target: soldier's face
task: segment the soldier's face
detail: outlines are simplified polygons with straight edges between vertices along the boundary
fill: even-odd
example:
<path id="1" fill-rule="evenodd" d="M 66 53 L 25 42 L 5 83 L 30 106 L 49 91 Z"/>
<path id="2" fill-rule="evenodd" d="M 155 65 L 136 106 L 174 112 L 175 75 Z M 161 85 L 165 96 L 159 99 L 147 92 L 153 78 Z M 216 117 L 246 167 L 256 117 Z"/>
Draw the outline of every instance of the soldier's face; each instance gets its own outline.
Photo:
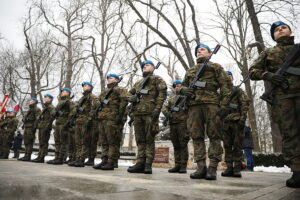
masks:
<path id="1" fill-rule="evenodd" d="M 109 77 L 107 80 L 108 84 L 114 83 L 119 82 L 117 81 L 119 80 L 114 77 Z"/>
<path id="2" fill-rule="evenodd" d="M 71 94 L 69 92 L 64 90 L 64 91 L 61 92 L 61 96 L 63 97 L 68 96 Z"/>
<path id="3" fill-rule="evenodd" d="M 91 91 L 92 89 L 92 87 L 88 85 L 84 85 L 83 87 L 83 91 L 86 92 L 87 91 Z"/>
<path id="4" fill-rule="evenodd" d="M 277 40 L 282 37 L 287 36 L 291 36 L 292 32 L 290 31 L 289 27 L 285 25 L 281 25 L 281 26 L 276 27 L 274 31 L 274 36 L 275 40 Z"/>
<path id="5" fill-rule="evenodd" d="M 15 113 L 14 112 L 10 112 L 10 114 L 9 112 L 7 116 L 10 117 L 14 117 L 15 115 Z"/>
<path id="6" fill-rule="evenodd" d="M 179 92 L 182 86 L 182 84 L 178 84 L 175 86 L 175 90 L 178 92 Z"/>
<path id="7" fill-rule="evenodd" d="M 47 96 L 48 97 L 44 97 L 43 100 L 44 103 L 48 103 L 52 102 L 52 99 Z"/>
<path id="8" fill-rule="evenodd" d="M 229 75 L 229 77 L 231 81 L 232 83 L 233 81 L 233 76 L 231 75 Z"/>
<path id="9" fill-rule="evenodd" d="M 154 71 L 154 66 L 153 66 L 149 64 L 145 64 L 143 68 L 143 72 L 150 72 Z"/>
<path id="10" fill-rule="evenodd" d="M 210 53 L 208 53 L 210 52 L 206 49 L 207 48 L 201 47 L 197 49 L 197 58 L 208 57 L 212 54 Z"/>
<path id="11" fill-rule="evenodd" d="M 29 103 L 29 105 L 32 105 L 36 103 L 36 101 L 32 100 L 30 100 Z"/>

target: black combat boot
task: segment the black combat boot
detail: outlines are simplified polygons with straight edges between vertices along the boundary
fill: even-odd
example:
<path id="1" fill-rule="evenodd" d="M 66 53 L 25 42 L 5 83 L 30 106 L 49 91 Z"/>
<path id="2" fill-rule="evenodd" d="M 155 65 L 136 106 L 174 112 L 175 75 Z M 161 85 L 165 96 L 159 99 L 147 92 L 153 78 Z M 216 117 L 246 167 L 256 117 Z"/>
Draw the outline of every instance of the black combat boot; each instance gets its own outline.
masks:
<path id="1" fill-rule="evenodd" d="M 241 172 L 241 163 L 234 163 L 233 173 L 233 177 L 241 178 L 242 177 Z"/>
<path id="2" fill-rule="evenodd" d="M 95 159 L 92 158 L 88 159 L 88 161 L 84 163 L 84 165 L 89 166 L 93 166 L 94 164 L 94 160 Z"/>
<path id="3" fill-rule="evenodd" d="M 84 166 L 84 161 L 83 160 L 79 160 L 74 163 L 74 167 L 84 167 L 85 165 Z"/>
<path id="4" fill-rule="evenodd" d="M 30 161 L 30 159 L 31 161 L 30 156 L 26 155 L 24 157 L 17 159 L 20 161 Z"/>
<path id="5" fill-rule="evenodd" d="M 130 173 L 144 173 L 145 165 L 144 163 L 137 162 L 136 164 L 128 168 L 127 171 Z"/>
<path id="6" fill-rule="evenodd" d="M 37 157 L 36 159 L 32 160 L 31 161 L 31 162 L 40 163 L 44 163 L 44 157 Z"/>
<path id="7" fill-rule="evenodd" d="M 291 178 L 286 181 L 286 186 L 289 187 L 296 188 L 300 188 L 300 171 L 294 171 Z"/>
<path id="8" fill-rule="evenodd" d="M 175 173 L 179 172 L 179 171 L 181 167 L 180 165 L 175 164 L 175 166 L 174 167 L 169 169 L 168 172 L 171 173 Z"/>
<path id="9" fill-rule="evenodd" d="M 68 164 L 68 166 L 70 166 L 74 167 L 76 162 L 78 161 L 76 160 L 72 160 L 74 161 L 69 161 Z"/>
<path id="10" fill-rule="evenodd" d="M 98 164 L 93 166 L 94 169 L 101 169 L 101 167 L 107 164 L 107 159 L 102 159 L 101 163 Z"/>
<path id="11" fill-rule="evenodd" d="M 186 165 L 181 165 L 179 172 L 180 173 L 187 173 L 187 169 Z"/>
<path id="12" fill-rule="evenodd" d="M 144 174 L 152 174 L 152 162 L 151 164 L 147 163 L 146 162 L 144 170 Z"/>
<path id="13" fill-rule="evenodd" d="M 207 171 L 205 179 L 208 180 L 216 180 L 217 179 L 216 175 L 217 177 L 217 168 L 216 167 L 212 167 L 210 165 Z"/>
<path id="14" fill-rule="evenodd" d="M 197 164 L 197 168 L 198 167 L 196 171 L 191 174 L 190 173 L 190 178 L 193 179 L 204 179 L 206 175 L 207 171 L 207 169 L 204 163 L 202 162 L 198 162 Z"/>
<path id="15" fill-rule="evenodd" d="M 101 166 L 101 169 L 104 170 L 114 170 L 114 162 L 107 162 L 105 165 Z"/>
<path id="16" fill-rule="evenodd" d="M 226 177 L 232 177 L 233 175 L 233 167 L 232 163 L 226 163 L 227 167 L 227 168 L 223 173 L 222 171 L 221 176 Z"/>
<path id="17" fill-rule="evenodd" d="M 52 164 L 55 165 L 63 165 L 63 161 L 64 163 L 63 158 L 59 158 L 55 160 L 54 160 Z"/>
<path id="18" fill-rule="evenodd" d="M 55 158 L 46 162 L 48 164 L 53 164 L 53 162 L 55 162 L 58 158 L 55 157 Z"/>
<path id="19" fill-rule="evenodd" d="M 118 168 L 118 160 L 117 160 L 115 161 L 114 162 L 114 168 Z"/>

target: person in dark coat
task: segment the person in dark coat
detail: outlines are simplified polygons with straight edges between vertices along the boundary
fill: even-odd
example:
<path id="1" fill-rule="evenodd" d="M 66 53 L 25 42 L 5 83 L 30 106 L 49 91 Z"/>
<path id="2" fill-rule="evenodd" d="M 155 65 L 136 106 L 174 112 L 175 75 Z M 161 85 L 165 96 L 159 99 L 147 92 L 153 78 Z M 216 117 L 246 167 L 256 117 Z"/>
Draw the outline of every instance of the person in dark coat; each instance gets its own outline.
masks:
<path id="1" fill-rule="evenodd" d="M 243 142 L 243 148 L 244 152 L 247 162 L 247 166 L 246 170 L 253 171 L 254 165 L 252 153 L 253 147 L 253 140 L 251 130 L 251 128 L 247 126 L 245 126 L 244 130 L 245 136 Z"/>
<path id="2" fill-rule="evenodd" d="M 14 138 L 13 148 L 14 152 L 14 157 L 12 158 L 19 158 L 19 151 L 20 151 L 23 139 L 23 136 L 20 131 L 17 131 L 17 134 Z"/>

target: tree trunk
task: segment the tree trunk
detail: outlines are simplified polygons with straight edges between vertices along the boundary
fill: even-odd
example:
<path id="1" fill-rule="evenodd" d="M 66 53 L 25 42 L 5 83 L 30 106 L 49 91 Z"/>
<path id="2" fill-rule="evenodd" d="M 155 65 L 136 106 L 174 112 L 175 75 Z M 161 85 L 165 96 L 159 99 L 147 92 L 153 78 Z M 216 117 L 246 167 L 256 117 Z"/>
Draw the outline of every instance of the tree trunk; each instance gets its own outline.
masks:
<path id="1" fill-rule="evenodd" d="M 246 3 L 248 11 L 250 17 L 255 39 L 259 44 L 260 45 L 257 45 L 258 52 L 261 53 L 265 48 L 264 42 L 261 31 L 260 26 L 255 10 L 253 2 L 253 0 L 246 0 Z M 268 104 L 267 107 L 267 108 L 271 126 L 271 131 L 273 146 L 273 151 L 276 152 L 282 152 L 282 138 L 278 125 L 273 120 L 271 114 L 271 108 Z M 266 83 L 264 82 L 265 89 L 267 87 Z"/>
<path id="2" fill-rule="evenodd" d="M 68 42 L 67 46 L 68 48 L 67 52 L 68 50 L 67 56 L 68 54 L 67 61 L 66 77 L 65 80 L 65 87 L 72 89 L 71 88 L 71 83 L 73 71 L 73 53 L 72 42 L 72 38 L 71 34 L 70 25 L 68 23 Z"/>

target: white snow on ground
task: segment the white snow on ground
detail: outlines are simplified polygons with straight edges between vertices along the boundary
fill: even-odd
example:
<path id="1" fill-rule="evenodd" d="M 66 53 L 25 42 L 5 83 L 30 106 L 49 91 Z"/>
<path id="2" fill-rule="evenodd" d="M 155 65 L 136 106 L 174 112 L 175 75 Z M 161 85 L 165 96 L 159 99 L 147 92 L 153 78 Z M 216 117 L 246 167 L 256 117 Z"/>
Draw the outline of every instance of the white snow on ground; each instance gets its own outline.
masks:
<path id="1" fill-rule="evenodd" d="M 267 167 L 261 166 L 254 167 L 254 171 L 257 172 L 266 172 L 281 173 L 291 173 L 291 169 L 285 165 L 284 167 L 279 167 L 271 166 Z"/>

